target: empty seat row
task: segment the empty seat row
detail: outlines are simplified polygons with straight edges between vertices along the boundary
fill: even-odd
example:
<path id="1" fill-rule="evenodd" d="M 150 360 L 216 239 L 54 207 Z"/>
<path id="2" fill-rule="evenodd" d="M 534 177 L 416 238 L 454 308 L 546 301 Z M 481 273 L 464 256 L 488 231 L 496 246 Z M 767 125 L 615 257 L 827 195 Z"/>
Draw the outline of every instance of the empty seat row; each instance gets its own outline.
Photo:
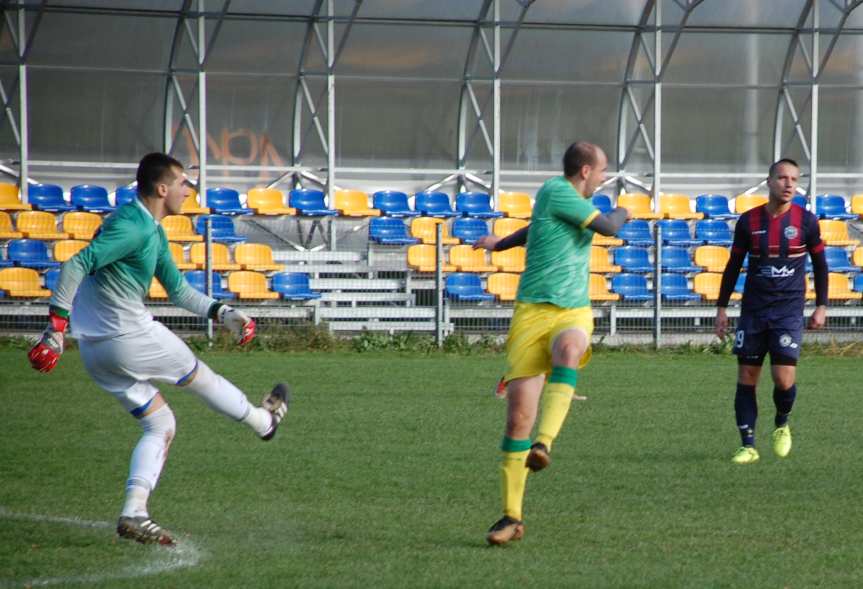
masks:
<path id="1" fill-rule="evenodd" d="M 0 211 L 0 239 L 16 239 L 25 238 L 47 240 L 65 239 L 69 238 L 90 240 L 101 225 L 102 220 L 99 215 L 87 212 L 69 212 L 63 215 L 61 222 L 62 228 L 58 230 L 58 220 L 52 213 L 40 211 L 23 211 L 18 213 L 14 223 L 12 217 L 6 211 Z"/>
<path id="2" fill-rule="evenodd" d="M 218 273 L 212 273 L 212 296 L 217 299 L 266 300 L 279 299 L 297 301 L 307 301 L 321 298 L 321 293 L 311 289 L 308 274 L 287 272 L 276 274 L 269 280 L 266 275 L 253 271 L 233 271 L 227 275 L 227 290 L 222 283 L 222 276 Z M 206 294 L 206 273 L 202 271 L 195 271 L 184 274 L 190 285 Z M 167 292 L 155 278 L 150 287 L 149 298 L 158 300 L 168 298 Z"/>
<path id="3" fill-rule="evenodd" d="M 442 272 L 473 272 L 478 273 L 495 272 L 520 273 L 524 271 L 526 252 L 525 247 L 517 247 L 503 251 L 491 253 L 491 263 L 489 263 L 485 250 L 475 249 L 469 245 L 456 245 L 449 250 L 448 261 L 442 263 Z M 409 246 L 407 253 L 407 264 L 409 268 L 419 272 L 434 272 L 436 267 L 436 246 L 425 244 Z"/>

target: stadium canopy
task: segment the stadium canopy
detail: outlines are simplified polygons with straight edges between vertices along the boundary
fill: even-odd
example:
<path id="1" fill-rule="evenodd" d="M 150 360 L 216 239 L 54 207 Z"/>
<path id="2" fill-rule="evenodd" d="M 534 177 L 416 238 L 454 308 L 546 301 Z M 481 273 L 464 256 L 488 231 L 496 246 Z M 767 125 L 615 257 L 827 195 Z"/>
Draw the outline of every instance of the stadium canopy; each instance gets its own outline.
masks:
<path id="1" fill-rule="evenodd" d="M 561 152 L 574 139 L 590 140 L 607 148 L 616 189 L 755 188 L 772 160 L 787 155 L 802 162 L 809 193 L 858 188 L 863 157 L 863 0 L 129 0 L 4 1 L 0 53 L 0 91 L 5 113 L 0 131 L 5 173 L 35 180 L 129 182 L 139 156 L 160 149 L 200 167 L 200 189 L 214 183 L 240 186 L 315 183 L 332 187 L 436 186 L 479 187 L 493 191 L 531 186 L 559 170 Z"/>

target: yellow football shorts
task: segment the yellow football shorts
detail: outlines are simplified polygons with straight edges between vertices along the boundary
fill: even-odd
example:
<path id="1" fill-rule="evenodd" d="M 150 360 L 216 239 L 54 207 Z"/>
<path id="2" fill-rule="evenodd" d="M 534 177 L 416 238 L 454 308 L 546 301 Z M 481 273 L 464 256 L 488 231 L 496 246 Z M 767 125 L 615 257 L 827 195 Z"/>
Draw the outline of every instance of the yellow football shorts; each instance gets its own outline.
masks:
<path id="1" fill-rule="evenodd" d="M 590 306 L 574 308 L 563 308 L 547 303 L 531 303 L 516 301 L 513 315 L 506 344 L 507 368 L 504 378 L 507 382 L 514 379 L 547 374 L 551 371 L 552 346 L 556 336 L 563 331 L 574 328 L 580 329 L 586 333 L 589 341 L 593 331 L 593 315 Z M 591 349 L 589 345 L 578 367 L 582 368 L 590 361 Z"/>

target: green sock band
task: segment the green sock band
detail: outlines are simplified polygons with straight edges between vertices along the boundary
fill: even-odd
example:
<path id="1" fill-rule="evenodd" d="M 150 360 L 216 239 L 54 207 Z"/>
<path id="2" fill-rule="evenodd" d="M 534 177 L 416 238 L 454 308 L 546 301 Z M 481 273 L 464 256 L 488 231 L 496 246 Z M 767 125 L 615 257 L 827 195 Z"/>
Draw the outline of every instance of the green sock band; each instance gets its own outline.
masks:
<path id="1" fill-rule="evenodd" d="M 501 450 L 505 452 L 520 452 L 529 450 L 531 443 L 530 439 L 514 439 L 504 435 L 501 445 Z"/>
<path id="2" fill-rule="evenodd" d="M 578 373 L 576 369 L 571 368 L 564 366 L 554 366 L 548 380 L 548 383 L 559 383 L 566 384 L 574 388 L 576 387 L 578 378 Z"/>

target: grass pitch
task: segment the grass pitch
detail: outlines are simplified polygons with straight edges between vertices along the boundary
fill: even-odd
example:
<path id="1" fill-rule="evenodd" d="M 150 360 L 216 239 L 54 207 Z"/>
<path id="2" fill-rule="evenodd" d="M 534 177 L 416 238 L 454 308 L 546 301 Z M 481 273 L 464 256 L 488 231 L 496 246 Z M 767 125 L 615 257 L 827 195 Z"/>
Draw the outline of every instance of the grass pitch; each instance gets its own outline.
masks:
<path id="1" fill-rule="evenodd" d="M 140 433 L 134 420 L 88 379 L 76 351 L 68 352 L 52 375 L 41 375 L 28 368 L 24 351 L 0 349 L 0 588 L 47 584 L 116 587 L 465 587 L 469 586 L 690 587 L 863 587 L 859 548 L 863 543 L 863 512 L 860 507 L 863 435 L 859 423 L 859 359 L 805 356 L 799 371 L 799 397 L 791 420 L 795 447 L 786 461 L 773 457 L 769 444 L 773 413 L 770 383 L 761 381 L 758 438 L 762 461 L 746 468 L 728 462 L 739 443 L 733 417 L 735 366 L 730 356 L 600 352 L 582 374 L 579 391 L 590 399 L 575 405 L 555 447 L 552 467 L 529 478 L 525 510 L 525 540 L 498 549 L 485 546 L 484 531 L 500 516 L 498 461 L 506 404 L 493 398 L 492 389 L 502 369 L 503 358 L 341 353 L 321 354 L 209 353 L 202 358 L 257 400 L 276 380 L 288 380 L 296 392 L 286 426 L 271 444 L 260 443 L 248 430 L 216 414 L 186 392 L 166 386 L 163 391 L 177 415 L 178 431 L 162 480 L 150 503 L 151 514 L 184 541 L 182 553 L 115 540 L 112 527 L 118 514 L 131 451 Z M 94 523 L 56 521 L 50 518 L 80 518 Z"/>

